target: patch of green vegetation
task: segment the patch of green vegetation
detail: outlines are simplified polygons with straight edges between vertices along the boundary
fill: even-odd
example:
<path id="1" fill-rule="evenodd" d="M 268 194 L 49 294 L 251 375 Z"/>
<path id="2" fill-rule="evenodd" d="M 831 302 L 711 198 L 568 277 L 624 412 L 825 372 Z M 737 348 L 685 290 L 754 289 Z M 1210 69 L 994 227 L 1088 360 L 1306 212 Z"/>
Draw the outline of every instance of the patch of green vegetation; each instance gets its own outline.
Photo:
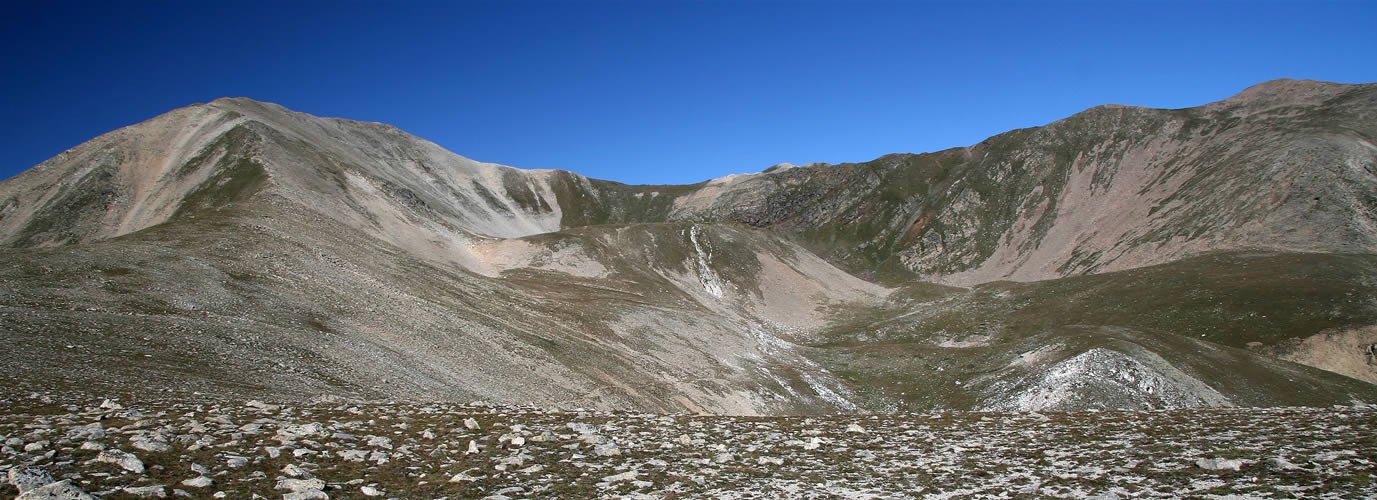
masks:
<path id="1" fill-rule="evenodd" d="M 675 199 L 693 193 L 706 183 L 687 185 L 629 185 L 608 181 L 584 179 L 572 173 L 561 171 L 551 178 L 550 184 L 556 195 L 562 214 L 561 225 L 566 228 L 605 224 L 656 223 L 669 221 Z"/>
<path id="2" fill-rule="evenodd" d="M 488 206 L 492 210 L 500 213 L 509 214 L 510 210 L 497 196 L 477 181 L 470 181 L 470 187 Z"/>
<path id="3" fill-rule="evenodd" d="M 130 269 L 122 267 L 115 267 L 111 268 L 104 268 L 100 269 L 101 273 L 107 276 L 126 276 L 134 273 L 134 271 Z"/>
<path id="4" fill-rule="evenodd" d="M 215 140 L 201 149 L 191 158 L 185 162 L 174 172 L 174 176 L 179 179 L 184 178 L 194 172 L 211 164 L 216 157 L 237 157 L 247 155 L 258 140 L 258 135 L 243 124 L 232 128 Z"/>
<path id="5" fill-rule="evenodd" d="M 185 197 L 172 216 L 173 220 L 199 216 L 214 215 L 252 197 L 266 183 L 268 176 L 264 167 L 255 160 L 247 157 L 233 158 L 226 157 L 226 161 L 231 163 L 221 165 L 215 173 Z"/>
<path id="6" fill-rule="evenodd" d="M 335 330 L 333 329 L 320 318 L 316 317 L 311 317 L 306 320 L 306 326 L 315 331 L 323 333 L 335 333 Z"/>
<path id="7" fill-rule="evenodd" d="M 402 205 L 414 211 L 425 212 L 430 212 L 430 207 L 423 199 L 410 189 L 396 184 L 385 179 L 382 179 L 380 188 L 385 194 Z"/>
<path id="8" fill-rule="evenodd" d="M 531 183 L 530 178 L 515 170 L 502 170 L 503 190 L 507 198 L 515 202 L 519 207 L 528 212 L 535 213 L 549 213 L 553 208 L 541 197 L 537 194 L 534 187 Z"/>
<path id="9" fill-rule="evenodd" d="M 1010 293 L 1002 302 L 1018 306 L 1006 315 L 1012 334 L 1028 333 L 1063 324 L 1103 324 L 1176 333 L 1240 348 L 1253 340 L 1270 344 L 1282 339 L 1310 336 L 1326 329 L 1377 323 L 1377 305 L 1369 298 L 1377 294 L 1377 255 L 1268 254 L 1231 252 L 1201 256 L 1158 266 L 1026 284 L 994 284 L 989 287 Z"/>
<path id="10" fill-rule="evenodd" d="M 797 228 L 799 239 L 810 248 L 842 264 L 849 271 L 890 285 L 911 280 L 915 274 L 898 256 L 913 245 L 937 259 L 915 270 L 921 273 L 947 273 L 965 270 L 991 256 L 999 246 L 1001 237 L 1023 212 L 1043 204 L 1049 205 L 1034 228 L 1040 238 L 1055 220 L 1055 201 L 1068 179 L 1075 158 L 1097 138 L 1072 125 L 1062 124 L 1058 128 L 1021 129 L 994 137 L 972 148 L 958 148 L 933 153 L 888 155 L 869 162 L 786 172 L 800 177 L 776 195 L 797 206 L 766 219 L 768 223 L 801 213 L 806 220 L 820 219 L 823 223 Z M 807 215 L 819 211 L 828 216 Z"/>
<path id="11" fill-rule="evenodd" d="M 895 410 L 909 412 L 924 412 L 939 408 L 969 408 L 977 405 L 976 395 L 965 389 L 957 382 L 996 368 L 984 360 L 977 363 L 969 361 L 982 358 L 980 353 L 961 353 L 955 355 L 947 349 L 911 343 L 874 342 L 823 346 L 807 351 L 807 356 L 853 386 L 860 397 L 859 405 L 877 411 Z"/>
<path id="12" fill-rule="evenodd" d="M 1098 346 L 1138 345 L 1167 358 L 1169 362 L 1229 394 L 1236 402 L 1258 404 L 1325 404 L 1329 391 L 1363 384 L 1319 370 L 1292 373 L 1283 368 L 1249 361 L 1242 349 L 1252 342 L 1271 344 L 1307 337 L 1327 330 L 1377 324 L 1377 256 L 1353 254 L 1288 254 L 1225 251 L 1146 268 L 1028 283 L 996 282 L 965 290 L 915 283 L 893 292 L 887 305 L 838 311 L 832 324 L 808 356 L 855 385 L 875 410 L 892 403 L 914 410 L 936 405 L 961 407 L 965 391 L 954 382 L 1002 368 L 1012 353 L 1025 352 L 1041 346 L 1059 344 L 1074 352 Z M 943 341 L 981 338 L 974 347 L 940 348 Z M 1198 339 L 1240 350 L 1201 351 Z"/>
<path id="13" fill-rule="evenodd" d="M 844 322 L 832 331 L 845 339 L 847 330 L 886 327 L 890 340 L 925 340 L 938 333 L 985 333 L 979 325 L 999 323 L 996 333 L 1016 339 L 1068 325 L 1113 325 L 1140 330 L 1168 332 L 1241 348 L 1253 341 L 1269 344 L 1285 339 L 1305 337 L 1328 329 L 1377 324 L 1377 303 L 1370 298 L 1377 294 L 1377 256 L 1356 254 L 1292 254 L 1224 252 L 1194 257 L 1167 264 L 1122 271 L 1027 283 L 997 282 L 980 285 L 926 314 L 906 318 L 902 325 Z M 888 306 L 899 313 L 922 304 L 922 299 Z M 884 314 L 870 311 L 870 319 Z"/>

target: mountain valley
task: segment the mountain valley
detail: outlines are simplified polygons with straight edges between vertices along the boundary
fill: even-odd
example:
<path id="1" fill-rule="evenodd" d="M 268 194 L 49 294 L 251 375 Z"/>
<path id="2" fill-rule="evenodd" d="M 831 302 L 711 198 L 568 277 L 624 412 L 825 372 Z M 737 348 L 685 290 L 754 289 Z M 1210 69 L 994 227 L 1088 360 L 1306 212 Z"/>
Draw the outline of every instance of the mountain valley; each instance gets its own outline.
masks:
<path id="1" fill-rule="evenodd" d="M 241 97 L 193 105 L 93 139 L 0 184 L 0 336 L 12 391 L 64 388 L 132 395 L 150 391 L 276 400 L 353 399 L 533 404 L 545 407 L 741 415 L 786 415 L 939 410 L 1079 410 L 1377 403 L 1377 370 L 1358 349 L 1377 340 L 1377 86 L 1281 80 L 1260 84 L 1224 101 L 1178 111 L 1103 105 L 1042 127 L 1012 131 L 967 147 L 839 165 L 789 165 L 682 186 L 631 186 L 554 170 L 524 170 L 469 160 L 387 125 L 307 115 Z"/>
<path id="2" fill-rule="evenodd" d="M 1354 498 L 1377 492 L 1377 360 L 1365 353 L 1377 340 L 1377 87 L 1278 79 L 1222 101 L 1184 110 L 1102 105 L 1045 126 L 1011 131 L 973 145 L 924 154 L 891 154 L 863 163 L 787 165 L 685 185 L 627 185 L 558 170 L 526 170 L 470 160 L 388 125 L 313 116 L 241 97 L 191 105 L 90 140 L 0 184 L 0 362 L 7 366 L 0 389 L 0 497 L 26 499 L 153 498 L 613 498 L 1289 497 Z"/>

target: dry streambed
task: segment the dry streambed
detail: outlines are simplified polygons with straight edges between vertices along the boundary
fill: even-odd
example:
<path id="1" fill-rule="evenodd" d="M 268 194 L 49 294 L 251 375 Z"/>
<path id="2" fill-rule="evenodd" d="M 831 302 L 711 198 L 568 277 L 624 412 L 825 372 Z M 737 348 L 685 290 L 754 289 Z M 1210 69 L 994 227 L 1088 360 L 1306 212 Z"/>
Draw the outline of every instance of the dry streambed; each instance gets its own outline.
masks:
<path id="1" fill-rule="evenodd" d="M 254 401 L 112 400 L 32 394 L 0 399 L 0 472 L 9 481 L 0 488 L 0 497 L 43 498 L 217 497 L 222 498 L 490 498 L 615 496 L 636 498 L 711 497 L 930 497 L 1016 495 L 1075 497 L 1218 495 L 1355 497 L 1377 495 L 1377 407 L 1239 408 L 1131 412 L 1040 413 L 952 413 L 761 418 L 593 412 L 548 412 L 536 408 L 480 404 L 322 402 L 277 404 Z"/>

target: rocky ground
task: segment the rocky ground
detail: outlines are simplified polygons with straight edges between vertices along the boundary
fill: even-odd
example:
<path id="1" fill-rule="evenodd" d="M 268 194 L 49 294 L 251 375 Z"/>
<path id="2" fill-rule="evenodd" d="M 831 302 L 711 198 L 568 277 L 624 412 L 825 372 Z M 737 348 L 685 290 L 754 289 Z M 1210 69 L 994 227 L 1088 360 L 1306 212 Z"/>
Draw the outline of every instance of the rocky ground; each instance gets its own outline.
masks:
<path id="1" fill-rule="evenodd" d="M 0 469 L 8 479 L 0 497 L 51 498 L 213 497 L 218 498 L 428 498 L 613 497 L 646 498 L 711 497 L 750 498 L 1021 496 L 1082 497 L 1148 496 L 1353 497 L 1377 495 L 1377 407 L 1285 408 L 1232 408 L 1131 412 L 1025 413 L 955 412 L 815 417 L 731 417 L 584 411 L 552 412 L 526 407 L 481 404 L 366 403 L 334 400 L 283 404 L 247 401 L 119 399 L 38 393 L 0 398 Z"/>

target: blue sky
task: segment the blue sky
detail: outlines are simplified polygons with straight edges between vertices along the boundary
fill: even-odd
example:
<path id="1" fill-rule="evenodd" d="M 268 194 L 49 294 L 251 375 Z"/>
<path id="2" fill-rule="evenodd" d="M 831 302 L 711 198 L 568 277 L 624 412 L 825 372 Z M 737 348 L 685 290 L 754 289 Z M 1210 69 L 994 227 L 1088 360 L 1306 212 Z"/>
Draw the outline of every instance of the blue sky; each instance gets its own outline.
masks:
<path id="1" fill-rule="evenodd" d="M 188 104 L 226 96 L 246 96 L 318 115 L 388 122 L 470 158 L 528 168 L 558 168 L 629 183 L 686 183 L 736 172 L 761 170 L 775 163 L 864 161 L 886 153 L 930 151 L 971 144 L 1009 129 L 1043 124 L 1100 103 L 1185 107 L 1222 99 L 1254 83 L 1282 77 L 1349 82 L 1377 82 L 1377 1 L 1219 2 L 779 2 L 771 1 L 349 2 L 62 2 L 10 0 L 0 7 L 0 117 L 0 178 L 7 178 L 89 138 Z"/>

